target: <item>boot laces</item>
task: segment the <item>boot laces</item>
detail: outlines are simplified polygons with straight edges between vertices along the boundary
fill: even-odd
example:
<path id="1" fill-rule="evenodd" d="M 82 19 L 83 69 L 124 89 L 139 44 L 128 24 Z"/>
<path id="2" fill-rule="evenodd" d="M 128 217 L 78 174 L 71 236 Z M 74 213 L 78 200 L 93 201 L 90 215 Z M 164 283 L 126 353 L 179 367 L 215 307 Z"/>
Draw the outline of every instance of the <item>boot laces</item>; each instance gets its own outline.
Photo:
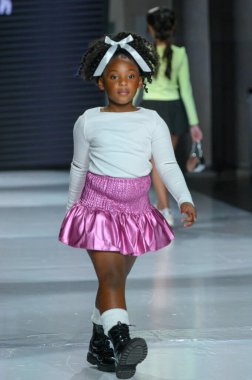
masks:
<path id="1" fill-rule="evenodd" d="M 114 335 L 115 339 L 118 339 L 122 341 L 127 340 L 130 338 L 129 335 L 129 326 L 127 324 L 123 324 L 120 322 L 118 322 L 117 327 L 118 328 L 114 330 Z"/>
<path id="2" fill-rule="evenodd" d="M 107 357 L 110 358 L 108 357 L 112 357 L 114 356 L 114 352 L 110 345 L 110 341 L 108 337 L 105 335 L 104 335 L 101 340 L 101 344 L 102 352 L 103 356 Z"/>

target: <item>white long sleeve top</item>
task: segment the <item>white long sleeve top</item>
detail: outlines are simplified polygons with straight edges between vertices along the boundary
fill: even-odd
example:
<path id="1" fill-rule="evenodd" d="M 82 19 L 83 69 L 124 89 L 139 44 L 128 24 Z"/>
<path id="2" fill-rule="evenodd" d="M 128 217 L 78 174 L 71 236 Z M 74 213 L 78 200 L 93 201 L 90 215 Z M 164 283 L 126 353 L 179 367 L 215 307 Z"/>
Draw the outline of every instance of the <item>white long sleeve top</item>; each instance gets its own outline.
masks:
<path id="1" fill-rule="evenodd" d="M 188 189 L 183 175 L 179 167 L 175 157 L 168 126 L 160 116 L 155 111 L 143 108 L 139 108 L 137 111 L 129 112 L 105 112 L 101 111 L 101 107 L 96 107 L 85 111 L 77 120 L 74 126 L 73 136 L 74 138 L 74 148 L 73 159 L 71 164 L 69 190 L 67 208 L 68 210 L 80 196 L 84 185 L 87 171 L 100 175 L 104 175 L 123 178 L 134 178 L 148 175 L 152 169 L 152 165 L 150 160 L 153 156 L 158 171 L 164 183 L 176 201 L 180 205 L 184 202 L 188 202 L 193 203 L 190 193 Z"/>

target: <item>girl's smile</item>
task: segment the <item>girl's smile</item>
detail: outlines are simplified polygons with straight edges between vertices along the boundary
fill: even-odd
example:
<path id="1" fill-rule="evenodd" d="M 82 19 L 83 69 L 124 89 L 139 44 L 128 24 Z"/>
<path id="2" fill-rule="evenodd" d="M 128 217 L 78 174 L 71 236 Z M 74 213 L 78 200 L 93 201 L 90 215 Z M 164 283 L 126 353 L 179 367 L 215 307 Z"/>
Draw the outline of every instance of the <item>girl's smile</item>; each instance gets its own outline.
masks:
<path id="1" fill-rule="evenodd" d="M 138 67 L 134 61 L 123 55 L 124 56 L 120 55 L 113 58 L 107 66 L 103 73 L 102 77 L 99 78 L 98 83 L 100 89 L 105 91 L 108 97 L 109 103 L 105 110 L 111 111 L 124 112 L 133 111 L 137 109 L 131 104 L 138 88 L 142 86 L 142 79 Z"/>

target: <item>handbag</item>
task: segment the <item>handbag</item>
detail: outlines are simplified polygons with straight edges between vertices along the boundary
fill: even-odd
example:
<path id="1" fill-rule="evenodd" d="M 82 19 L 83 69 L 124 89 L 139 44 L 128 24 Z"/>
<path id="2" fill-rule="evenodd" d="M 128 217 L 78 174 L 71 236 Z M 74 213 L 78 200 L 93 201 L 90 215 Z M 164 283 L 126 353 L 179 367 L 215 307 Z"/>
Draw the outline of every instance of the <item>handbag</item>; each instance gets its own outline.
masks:
<path id="1" fill-rule="evenodd" d="M 200 141 L 198 141 L 192 143 L 192 146 L 190 155 L 186 163 L 186 168 L 188 172 L 193 173 L 197 173 L 201 172 L 205 169 L 206 165 L 205 166 L 205 161 L 203 153 L 202 145 Z"/>

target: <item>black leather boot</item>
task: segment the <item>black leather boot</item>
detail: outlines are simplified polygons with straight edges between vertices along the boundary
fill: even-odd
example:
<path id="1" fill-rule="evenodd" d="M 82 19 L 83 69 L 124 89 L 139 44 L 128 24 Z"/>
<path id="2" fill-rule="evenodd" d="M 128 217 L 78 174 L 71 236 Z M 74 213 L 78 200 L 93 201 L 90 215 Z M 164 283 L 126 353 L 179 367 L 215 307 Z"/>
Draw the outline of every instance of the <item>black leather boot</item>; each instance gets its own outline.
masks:
<path id="1" fill-rule="evenodd" d="M 115 372 L 115 364 L 114 351 L 110 346 L 110 342 L 108 337 L 104 333 L 102 325 L 98 325 L 93 323 L 93 334 L 89 346 L 89 350 L 87 356 L 87 361 L 92 364 L 97 366 L 100 371 L 109 372 Z"/>
<path id="2" fill-rule="evenodd" d="M 116 374 L 119 379 L 128 379 L 134 376 L 136 369 L 137 364 L 141 363 L 145 359 L 147 355 L 147 345 L 144 339 L 140 338 L 135 338 L 131 339 L 129 333 L 129 329 L 128 325 L 119 323 L 108 331 L 108 335 L 112 342 L 114 347 L 114 351 L 116 362 Z"/>

